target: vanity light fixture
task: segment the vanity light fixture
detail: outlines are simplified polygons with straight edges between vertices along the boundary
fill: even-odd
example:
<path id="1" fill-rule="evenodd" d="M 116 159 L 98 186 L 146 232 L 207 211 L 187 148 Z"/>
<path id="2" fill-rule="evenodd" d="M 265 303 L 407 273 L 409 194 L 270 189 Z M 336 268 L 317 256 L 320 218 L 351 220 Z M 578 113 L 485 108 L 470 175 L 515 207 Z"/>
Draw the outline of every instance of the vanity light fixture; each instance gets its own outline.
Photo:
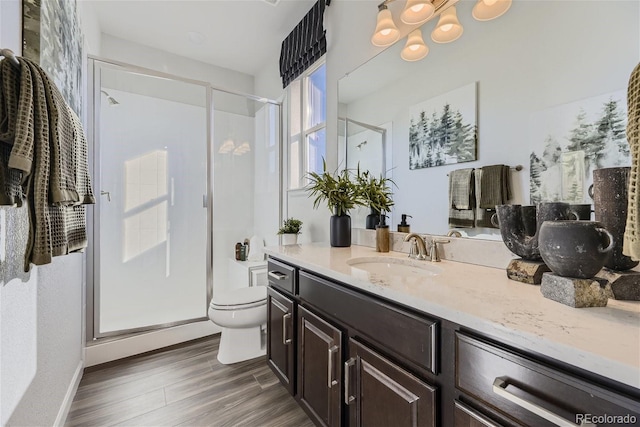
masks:
<path id="1" fill-rule="evenodd" d="M 432 41 L 439 43 L 448 43 L 456 40 L 463 34 L 463 28 L 458 19 L 455 6 L 451 6 L 441 14 L 439 21 L 431 35 Z"/>
<path id="2" fill-rule="evenodd" d="M 403 11 L 400 16 L 401 20 L 405 23 L 411 25 L 424 23 L 433 16 L 435 12 L 435 8 L 431 0 L 408 0 Z"/>
<path id="3" fill-rule="evenodd" d="M 439 16 L 438 22 L 431 34 L 432 41 L 439 43 L 450 43 L 460 38 L 464 30 L 458 19 L 455 4 L 458 0 L 407 0 L 400 17 L 403 23 L 410 25 L 419 25 L 431 19 L 435 16 Z M 396 0 L 384 0 L 378 6 L 377 25 L 371 40 L 373 45 L 381 47 L 389 46 L 397 41 L 400 33 L 394 22 L 392 14 L 387 5 Z M 481 21 L 488 21 L 499 17 L 508 11 L 512 4 L 512 0 L 478 0 L 474 6 L 472 14 L 475 19 Z M 429 52 L 429 48 L 424 42 L 420 28 L 414 28 L 408 35 L 406 44 L 401 53 L 402 60 L 411 61 L 416 61 L 425 57 Z"/>
<path id="4" fill-rule="evenodd" d="M 473 7 L 472 15 L 476 20 L 481 21 L 486 21 L 494 19 L 499 17 L 506 13 L 511 6 L 513 0 L 478 0 L 477 4 Z"/>
<path id="5" fill-rule="evenodd" d="M 401 53 L 401 58 L 407 61 L 416 61 L 421 59 L 425 57 L 429 53 L 429 49 L 423 41 L 421 29 L 417 28 L 411 32 L 408 36 L 406 44 Z"/>
<path id="6" fill-rule="evenodd" d="M 371 40 L 373 45 L 381 47 L 388 46 L 396 42 L 399 38 L 399 31 L 394 22 L 391 13 L 385 3 L 383 3 L 378 6 L 379 12 L 378 12 L 376 28 Z"/>

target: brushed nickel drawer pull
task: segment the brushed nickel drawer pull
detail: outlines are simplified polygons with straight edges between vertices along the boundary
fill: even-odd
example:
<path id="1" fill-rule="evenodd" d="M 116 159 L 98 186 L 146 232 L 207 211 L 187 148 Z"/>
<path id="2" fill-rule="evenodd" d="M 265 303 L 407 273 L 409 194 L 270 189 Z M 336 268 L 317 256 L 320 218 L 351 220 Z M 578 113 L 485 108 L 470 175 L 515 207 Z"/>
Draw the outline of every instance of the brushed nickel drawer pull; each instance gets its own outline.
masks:
<path id="1" fill-rule="evenodd" d="M 278 271 L 269 271 L 268 274 L 269 277 L 275 280 L 285 280 L 287 277 L 287 275 L 282 273 Z"/>
<path id="2" fill-rule="evenodd" d="M 327 362 L 328 370 L 328 387 L 330 390 L 333 386 L 338 384 L 338 381 L 333 378 L 333 362 L 334 356 L 333 358 L 334 353 L 338 350 L 338 346 L 334 345 L 328 349 L 328 364 Z"/>
<path id="3" fill-rule="evenodd" d="M 346 405 L 350 405 L 354 401 L 356 400 L 355 396 L 350 396 L 350 368 L 355 365 L 355 358 L 351 358 L 344 363 L 345 375 L 345 382 L 344 401 Z"/>
<path id="4" fill-rule="evenodd" d="M 530 402 L 508 392 L 505 388 L 509 385 L 506 379 L 502 377 L 498 377 L 494 380 L 493 387 L 493 392 L 513 403 L 535 414 L 560 427 L 582 427 L 595 426 L 595 424 L 589 423 L 584 421 L 579 424 L 573 423 L 558 415 L 534 403 Z"/>
<path id="5" fill-rule="evenodd" d="M 284 345 L 289 345 L 292 341 L 292 339 L 287 339 L 287 326 L 288 320 L 292 317 L 292 313 L 287 313 L 283 315 L 282 320 L 282 337 L 283 335 L 282 341 Z"/>

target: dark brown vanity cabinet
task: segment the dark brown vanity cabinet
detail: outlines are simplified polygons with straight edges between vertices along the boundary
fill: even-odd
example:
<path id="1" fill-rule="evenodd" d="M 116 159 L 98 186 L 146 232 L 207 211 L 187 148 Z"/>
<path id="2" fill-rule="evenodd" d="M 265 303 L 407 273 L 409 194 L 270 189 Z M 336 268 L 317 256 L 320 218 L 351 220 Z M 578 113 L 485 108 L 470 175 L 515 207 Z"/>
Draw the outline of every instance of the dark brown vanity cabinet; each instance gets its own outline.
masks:
<path id="1" fill-rule="evenodd" d="M 298 307 L 298 339 L 297 382 L 298 399 L 300 403 L 317 425 L 326 426 L 341 426 L 341 409 L 340 392 L 342 384 L 342 334 L 341 330 L 302 307 Z"/>
<path id="2" fill-rule="evenodd" d="M 348 408 L 349 426 L 436 427 L 436 389 L 389 360 L 373 351 L 354 339 L 349 339 L 349 357 L 345 363 L 344 401 Z"/>
<path id="3" fill-rule="evenodd" d="M 497 412 L 515 424 L 536 427 L 564 425 L 601 426 L 626 424 L 635 424 L 640 421 L 640 403 L 637 398 L 629 397 L 555 368 L 504 347 L 458 331 L 456 335 L 455 386 L 478 403 L 478 407 Z"/>
<path id="4" fill-rule="evenodd" d="M 294 330 L 295 320 L 294 313 L 295 305 L 293 300 L 285 296 L 272 288 L 268 288 L 267 297 L 267 362 L 273 371 L 292 396 L 295 394 L 295 339 Z"/>
<path id="5" fill-rule="evenodd" d="M 501 425 L 491 420 L 479 412 L 459 401 L 454 401 L 454 427 L 502 427 Z"/>

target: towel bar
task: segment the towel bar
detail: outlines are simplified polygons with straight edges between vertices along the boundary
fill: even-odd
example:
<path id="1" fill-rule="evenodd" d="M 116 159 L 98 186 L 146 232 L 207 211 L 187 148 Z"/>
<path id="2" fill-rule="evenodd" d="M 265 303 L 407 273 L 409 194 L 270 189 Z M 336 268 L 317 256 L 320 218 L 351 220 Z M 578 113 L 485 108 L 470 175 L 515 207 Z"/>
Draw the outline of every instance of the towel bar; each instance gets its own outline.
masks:
<path id="1" fill-rule="evenodd" d="M 511 167 L 509 168 L 516 171 L 520 171 L 524 169 L 525 168 L 521 165 L 516 165 L 518 166 Z M 478 169 L 482 169 L 480 168 L 475 168 Z M 449 176 L 449 174 L 446 175 Z"/>

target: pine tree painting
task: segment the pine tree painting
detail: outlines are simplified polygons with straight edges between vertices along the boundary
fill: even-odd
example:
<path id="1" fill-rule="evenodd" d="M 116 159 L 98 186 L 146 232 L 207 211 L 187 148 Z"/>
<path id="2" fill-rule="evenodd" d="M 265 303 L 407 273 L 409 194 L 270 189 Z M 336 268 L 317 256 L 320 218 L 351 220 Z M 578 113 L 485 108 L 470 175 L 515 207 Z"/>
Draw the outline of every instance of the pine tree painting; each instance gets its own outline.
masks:
<path id="1" fill-rule="evenodd" d="M 626 137 L 626 94 L 621 91 L 546 110 L 533 116 L 531 130 L 532 138 L 538 149 L 531 152 L 530 159 L 530 199 L 532 204 L 549 201 L 563 201 L 573 203 L 592 202 L 588 198 L 586 190 L 591 183 L 593 170 L 607 167 L 630 166 L 631 162 L 629 147 Z"/>
<path id="2" fill-rule="evenodd" d="M 410 111 L 409 142 L 409 162 L 410 170 L 471 161 L 476 160 L 477 135 L 476 114 L 476 83 L 468 85 L 424 102 L 413 107 Z"/>

